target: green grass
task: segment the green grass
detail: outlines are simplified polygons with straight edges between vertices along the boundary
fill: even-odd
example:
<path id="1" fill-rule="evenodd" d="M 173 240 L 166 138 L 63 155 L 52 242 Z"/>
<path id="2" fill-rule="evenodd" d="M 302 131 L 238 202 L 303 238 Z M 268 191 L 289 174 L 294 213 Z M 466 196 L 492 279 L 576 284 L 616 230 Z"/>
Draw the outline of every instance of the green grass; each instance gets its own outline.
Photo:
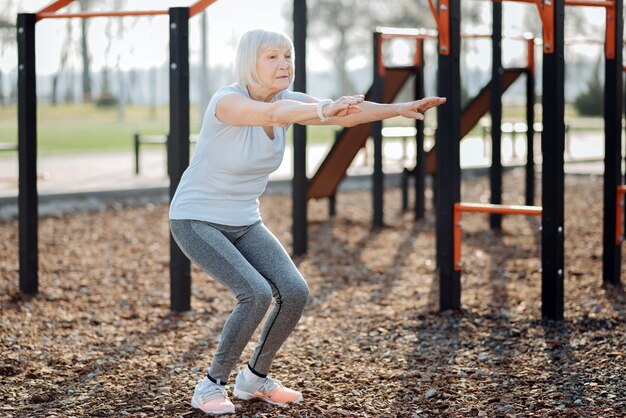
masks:
<path id="1" fill-rule="evenodd" d="M 42 105 L 38 107 L 38 155 L 103 152 L 112 151 L 132 151 L 132 139 L 135 132 L 146 134 L 164 134 L 168 132 L 169 124 L 169 108 L 165 106 L 157 108 L 155 117 L 151 117 L 148 106 L 127 106 L 125 110 L 125 120 L 119 120 L 116 108 L 98 108 L 93 104 L 78 104 L 53 107 Z M 17 106 L 0 106 L 0 143 L 17 143 Z M 570 106 L 566 106 L 566 121 L 572 129 L 602 129 L 602 118 L 580 118 Z M 318 143 L 332 141 L 337 127 L 323 126 L 310 126 L 308 130 L 308 143 Z M 525 117 L 525 106 L 505 106 L 503 121 L 523 121 Z M 200 127 L 197 108 L 191 107 L 191 132 L 198 132 Z M 393 118 L 384 123 L 388 126 L 412 126 L 412 121 L 401 118 Z M 427 125 L 435 125 L 435 112 L 427 114 Z M 0 152 L 0 157 L 14 157 L 16 152 Z M 471 134 L 481 135 L 478 127 Z M 541 115 L 538 111 L 537 120 L 541 120 Z"/>
<path id="2" fill-rule="evenodd" d="M 91 104 L 80 105 L 46 106 L 38 106 L 38 150 L 40 154 L 77 153 L 128 150 L 132 149 L 132 139 L 135 132 L 150 134 L 167 132 L 169 122 L 166 108 L 157 108 L 156 117 L 151 118 L 149 108 L 127 106 L 125 113 L 125 120 L 119 121 L 116 108 L 100 109 Z M 0 108 L 0 143 L 15 143 L 17 139 L 17 112 L 15 106 Z"/>
<path id="3" fill-rule="evenodd" d="M 165 106 L 157 108 L 155 117 L 151 117 L 149 107 L 128 106 L 125 111 L 125 120 L 119 121 L 116 108 L 98 108 L 91 104 L 79 104 L 81 105 L 45 106 L 38 106 L 38 151 L 40 155 L 118 151 L 131 151 L 134 132 L 145 134 L 166 134 L 169 129 L 169 108 Z M 0 143 L 17 143 L 17 106 L 0 107 Z M 333 127 L 318 126 L 309 128 L 308 142 L 325 142 L 334 138 Z M 198 133 L 199 127 L 197 108 L 191 108 L 192 119 L 191 132 Z M 0 157 L 8 157 L 15 152 L 3 152 Z"/>

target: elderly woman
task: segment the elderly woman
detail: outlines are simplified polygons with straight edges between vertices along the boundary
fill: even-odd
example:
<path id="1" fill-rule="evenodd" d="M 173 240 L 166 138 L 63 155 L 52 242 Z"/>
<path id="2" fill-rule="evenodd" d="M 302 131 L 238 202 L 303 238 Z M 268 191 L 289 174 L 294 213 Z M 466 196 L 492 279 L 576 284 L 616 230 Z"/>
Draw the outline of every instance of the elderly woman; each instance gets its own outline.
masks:
<path id="1" fill-rule="evenodd" d="M 264 191 L 270 173 L 279 167 L 284 154 L 287 128 L 290 124 L 351 126 L 401 115 L 408 118 L 423 119 L 423 111 L 446 102 L 441 98 L 428 98 L 412 102 L 396 104 L 379 104 L 365 101 L 362 95 L 348 96 L 335 100 L 319 100 L 309 95 L 287 91 L 293 80 L 294 51 L 291 40 L 283 34 L 255 29 L 243 35 L 237 47 L 235 70 L 237 82 L 218 90 L 210 101 L 203 122 L 194 157 L 183 175 L 170 207 L 170 225 L 173 236 L 183 252 L 212 277 L 230 289 L 237 298 L 237 305 L 225 322 L 217 349 L 206 378 L 197 385 L 191 402 L 193 407 L 212 414 L 234 413 L 234 404 L 229 400 L 225 386 L 243 351 L 274 299 L 275 303 L 263 326 L 260 338 L 246 367 L 237 373 L 233 394 L 240 399 L 256 398 L 277 405 L 300 402 L 303 398 L 299 392 L 285 387 L 268 375 L 274 357 L 299 320 L 308 298 L 309 290 L 305 281 L 281 244 L 262 222 L 259 210 L 259 197 Z"/>

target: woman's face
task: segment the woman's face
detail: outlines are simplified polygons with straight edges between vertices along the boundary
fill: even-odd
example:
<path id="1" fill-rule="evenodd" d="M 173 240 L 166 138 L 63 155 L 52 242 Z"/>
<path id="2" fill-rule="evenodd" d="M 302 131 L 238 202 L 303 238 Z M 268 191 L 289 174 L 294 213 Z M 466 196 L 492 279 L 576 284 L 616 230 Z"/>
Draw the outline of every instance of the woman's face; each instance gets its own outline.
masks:
<path id="1" fill-rule="evenodd" d="M 287 89 L 293 80 L 293 61 L 291 49 L 287 47 L 272 47 L 263 50 L 260 54 L 257 60 L 257 72 L 263 86 L 281 91 Z"/>

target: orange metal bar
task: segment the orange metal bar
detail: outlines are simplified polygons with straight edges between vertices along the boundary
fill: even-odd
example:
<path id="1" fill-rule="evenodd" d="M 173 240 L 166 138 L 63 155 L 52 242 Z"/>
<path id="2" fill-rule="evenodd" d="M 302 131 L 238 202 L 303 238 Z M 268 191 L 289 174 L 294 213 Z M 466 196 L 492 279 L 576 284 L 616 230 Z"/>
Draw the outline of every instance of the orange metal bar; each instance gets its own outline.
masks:
<path id="1" fill-rule="evenodd" d="M 423 39 L 416 39 L 416 43 L 414 55 L 414 66 L 416 70 L 422 67 L 421 56 L 421 50 L 422 52 L 424 42 Z"/>
<path id="2" fill-rule="evenodd" d="M 58 14 L 54 13 L 76 0 L 56 0 L 56 1 L 45 7 L 36 13 L 36 20 L 55 18 L 83 18 L 106 17 L 144 16 L 159 15 L 166 15 L 170 12 L 166 10 L 150 11 L 122 11 L 100 12 L 88 12 L 78 13 Z M 199 0 L 190 6 L 190 18 L 206 9 L 208 7 L 218 0 Z"/>
<path id="3" fill-rule="evenodd" d="M 439 15 L 434 5 L 433 0 L 428 0 L 429 6 L 434 19 L 437 27 L 439 30 L 440 24 Z"/>
<path id="4" fill-rule="evenodd" d="M 167 10 L 157 11 L 153 11 L 148 10 L 144 11 L 129 11 L 107 12 L 92 12 L 72 13 L 66 14 L 44 13 L 37 13 L 37 20 L 45 19 L 66 18 L 84 18 L 107 17 L 115 17 L 138 16 L 163 15 L 168 15 L 169 12 Z"/>
<path id="5" fill-rule="evenodd" d="M 622 222 L 623 224 L 624 200 L 624 195 L 626 195 L 626 186 L 622 185 L 617 187 L 616 210 L 616 214 L 615 245 L 618 246 L 624 241 Z"/>
<path id="6" fill-rule="evenodd" d="M 438 7 L 439 5 L 439 15 L 441 26 L 439 33 L 439 50 L 442 55 L 450 55 L 450 40 L 449 17 L 449 0 L 439 0 Z"/>
<path id="7" fill-rule="evenodd" d="M 439 53 L 442 55 L 449 55 L 449 46 L 450 42 L 449 37 L 449 0 L 439 0 L 438 9 L 434 6 L 433 0 L 428 0 L 430 8 L 438 30 L 439 36 Z"/>
<path id="8" fill-rule="evenodd" d="M 383 54 L 383 41 L 382 37 L 379 37 L 377 42 L 378 64 L 378 69 L 377 69 L 380 76 L 380 77 L 384 77 L 385 72 L 385 68 Z"/>
<path id="9" fill-rule="evenodd" d="M 383 58 L 383 48 L 384 42 L 398 38 L 415 39 L 416 43 L 416 48 L 414 56 L 414 64 L 417 69 L 422 66 L 420 52 L 423 47 L 423 43 L 424 39 L 428 39 L 435 38 L 434 36 L 426 34 L 412 35 L 414 34 L 397 34 L 381 33 L 379 37 L 378 49 L 379 59 L 378 71 L 381 76 L 384 76 L 385 70 L 385 66 Z"/>
<path id="10" fill-rule="evenodd" d="M 453 249 L 454 253 L 453 257 L 454 269 L 456 271 L 460 271 L 462 266 L 461 257 L 461 242 L 462 238 L 461 229 L 461 225 L 462 213 L 458 206 L 460 204 L 456 202 L 454 206 L 453 219 L 454 224 L 453 229 L 453 242 L 454 240 Z"/>
<path id="11" fill-rule="evenodd" d="M 544 53 L 554 53 L 554 5 L 552 1 L 542 4 L 542 0 L 536 0 L 536 4 L 542 21 L 543 26 L 544 48 Z"/>
<path id="12" fill-rule="evenodd" d="M 455 205 L 460 211 L 467 212 L 492 213 L 497 214 L 517 214 L 528 215 L 541 216 L 542 212 L 542 207 L 536 206 L 506 205 L 505 205 L 470 203 L 456 203 Z"/>
<path id="13" fill-rule="evenodd" d="M 600 0 L 596 1 L 592 0 L 566 0 L 565 3 L 566 6 L 577 6 L 600 7 L 614 7 L 614 2 L 607 0 Z"/>
<path id="14" fill-rule="evenodd" d="M 46 6 L 37 12 L 35 13 L 37 14 L 42 13 L 55 12 L 75 1 L 76 0 L 55 0 L 55 1 L 47 6 Z"/>
<path id="15" fill-rule="evenodd" d="M 194 3 L 194 4 L 190 6 L 190 11 L 189 16 L 190 18 L 201 12 L 217 1 L 218 0 L 199 0 Z"/>
<path id="16" fill-rule="evenodd" d="M 467 203 L 458 202 L 454 204 L 453 219 L 454 223 L 453 252 L 454 271 L 460 271 L 462 266 L 461 257 L 461 240 L 462 242 L 461 226 L 462 212 L 494 213 L 499 214 L 517 214 L 537 216 L 542 216 L 542 207 L 536 206 L 504 205 L 468 203 Z M 623 189 L 626 191 L 626 187 Z"/>
<path id="17" fill-rule="evenodd" d="M 416 39 L 417 40 L 424 39 L 428 39 L 435 38 L 434 36 L 423 34 L 419 35 L 401 34 L 381 34 L 381 39 L 385 40 L 386 41 L 398 38 Z"/>
<path id="18" fill-rule="evenodd" d="M 543 27 L 544 47 L 544 53 L 553 53 L 554 35 L 553 21 L 554 11 L 554 6 L 553 4 L 554 0 L 550 1 L 538 0 L 492 0 L 495 2 L 513 2 L 535 4 L 538 10 Z"/>
<path id="19" fill-rule="evenodd" d="M 606 20 L 605 57 L 608 59 L 614 59 L 615 55 L 615 38 L 610 35 L 615 33 L 615 15 L 616 13 L 614 0 L 565 0 L 565 6 L 572 6 L 601 7 L 606 8 Z M 548 2 L 543 0 L 492 0 L 500 2 L 509 1 L 528 3 L 536 3 L 544 28 L 544 52 L 548 53 L 552 53 L 553 39 L 554 30 L 552 26 L 554 9 L 553 1 Z"/>
<path id="20" fill-rule="evenodd" d="M 565 6 L 580 6 L 601 7 L 610 7 L 611 1 L 609 0 L 565 0 Z M 492 0 L 495 2 L 507 2 L 528 3 L 536 3 L 536 0 Z"/>
<path id="21" fill-rule="evenodd" d="M 492 0 L 495 1 L 502 2 L 506 1 L 524 3 L 535 4 L 538 10 L 542 23 L 543 29 L 544 53 L 553 53 L 554 37 L 554 30 L 553 25 L 554 19 L 554 0 L 550 1 L 538 0 Z"/>
<path id="22" fill-rule="evenodd" d="M 615 57 L 616 41 L 615 37 L 616 29 L 616 12 L 615 3 L 611 1 L 611 6 L 607 6 L 606 11 L 605 39 L 605 59 L 614 59 Z"/>

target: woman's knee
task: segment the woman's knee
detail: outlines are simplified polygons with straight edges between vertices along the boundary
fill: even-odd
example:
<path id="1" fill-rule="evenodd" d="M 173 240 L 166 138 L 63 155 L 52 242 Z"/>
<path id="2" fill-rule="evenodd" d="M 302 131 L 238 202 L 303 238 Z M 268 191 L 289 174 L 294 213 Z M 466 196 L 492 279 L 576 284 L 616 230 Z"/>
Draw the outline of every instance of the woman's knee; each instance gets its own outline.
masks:
<path id="1" fill-rule="evenodd" d="M 309 288 L 306 282 L 300 276 L 289 288 L 288 294 L 286 296 L 283 301 L 283 303 L 288 303 L 294 307 L 303 308 L 306 304 L 308 300 L 310 292 Z"/>
<path id="2" fill-rule="evenodd" d="M 270 306 L 272 302 L 273 297 L 271 287 L 268 285 L 258 285 L 251 288 L 249 292 L 248 296 L 245 301 L 249 302 L 253 306 L 255 310 L 266 312 Z"/>

